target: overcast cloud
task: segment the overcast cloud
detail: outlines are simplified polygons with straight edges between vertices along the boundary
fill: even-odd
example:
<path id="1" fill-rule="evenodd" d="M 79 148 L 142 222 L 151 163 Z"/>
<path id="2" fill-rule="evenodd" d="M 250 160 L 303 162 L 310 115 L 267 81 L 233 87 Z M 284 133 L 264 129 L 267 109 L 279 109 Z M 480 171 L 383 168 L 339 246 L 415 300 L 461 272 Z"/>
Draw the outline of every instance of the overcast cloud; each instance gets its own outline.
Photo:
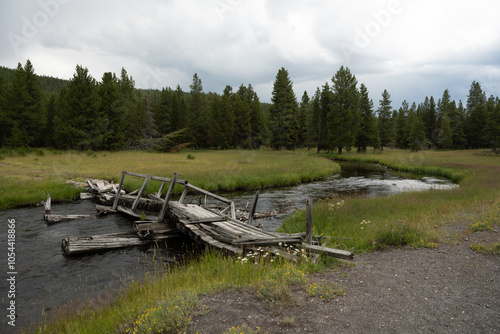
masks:
<path id="1" fill-rule="evenodd" d="M 5 0 L 0 3 L 1 16 L 0 65 L 13 68 L 30 58 L 37 73 L 70 79 L 77 64 L 87 67 L 96 80 L 100 80 L 104 72 L 120 73 L 122 66 L 135 80 L 137 88 L 181 87 L 187 92 L 194 72 L 200 76 L 205 91 L 221 93 L 225 86 L 252 85 L 263 102 L 270 102 L 273 82 L 280 67 L 288 69 L 298 100 L 306 90 L 311 97 L 317 88 L 329 82 L 341 65 L 348 66 L 360 83 L 365 83 L 376 106 L 385 88 L 392 96 L 393 108 L 399 108 L 403 100 L 420 103 L 427 96 L 439 99 L 448 87 L 453 99 L 465 101 L 471 82 L 477 80 L 488 95 L 500 96 L 500 24 L 496 23 L 500 12 L 500 2 L 496 0 L 454 1 L 419 0 L 343 1 L 321 0 L 300 1 L 288 0 L 214 0 L 196 1 L 182 0 L 164 1 L 156 0 L 142 1 L 120 0 L 105 1 L 49 0 L 31 0 L 23 1 Z"/>

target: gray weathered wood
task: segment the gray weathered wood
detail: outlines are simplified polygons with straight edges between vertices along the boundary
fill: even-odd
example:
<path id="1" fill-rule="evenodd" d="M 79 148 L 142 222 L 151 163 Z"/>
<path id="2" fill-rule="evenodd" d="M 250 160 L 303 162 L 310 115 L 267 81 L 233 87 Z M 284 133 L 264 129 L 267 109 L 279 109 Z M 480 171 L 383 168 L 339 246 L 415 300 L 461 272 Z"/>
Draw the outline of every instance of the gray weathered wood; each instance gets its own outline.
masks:
<path id="1" fill-rule="evenodd" d="M 163 220 L 165 217 L 166 211 L 167 211 L 170 199 L 173 193 L 174 188 L 179 174 L 176 172 L 175 172 L 173 177 L 171 180 L 166 196 L 164 203 L 158 218 L 159 221 L 163 221 Z"/>
<path id="2" fill-rule="evenodd" d="M 80 193 L 80 196 L 79 196 L 81 200 L 95 199 L 93 198 L 95 198 L 95 194 L 91 193 Z"/>
<path id="3" fill-rule="evenodd" d="M 45 213 L 48 214 L 51 212 L 51 199 L 50 194 L 48 194 L 47 199 L 44 203 L 43 201 Z"/>
<path id="4" fill-rule="evenodd" d="M 254 216 L 256 209 L 259 196 L 259 191 L 255 191 L 254 196 L 250 210 L 249 214 L 248 223 L 248 224 L 252 225 L 253 223 Z"/>
<path id="5" fill-rule="evenodd" d="M 85 219 L 93 218 L 95 216 L 93 215 L 89 215 L 85 214 L 81 215 L 75 214 L 77 215 L 65 215 L 49 214 L 44 215 L 44 219 L 48 224 L 52 224 L 60 222 L 62 222 L 74 220 Z"/>
<path id="6" fill-rule="evenodd" d="M 158 191 L 156 196 L 160 198 L 161 198 L 161 195 L 163 191 L 164 187 L 166 183 L 166 181 L 163 181 Z"/>
<path id="7" fill-rule="evenodd" d="M 117 233 L 80 238 L 78 237 L 70 237 L 62 239 L 62 248 L 67 255 L 72 255 L 107 250 L 135 246 L 146 245 L 158 242 L 175 236 L 164 235 L 150 240 L 141 239 L 136 233 L 131 232 L 129 233 Z"/>
<path id="8" fill-rule="evenodd" d="M 325 247 L 306 244 L 304 242 L 303 247 L 307 250 L 312 251 L 317 253 L 321 253 L 329 256 L 343 259 L 352 260 L 353 260 L 353 253 L 348 251 L 343 250 L 339 250 Z"/>
<path id="9" fill-rule="evenodd" d="M 133 204 L 132 206 L 132 210 L 134 210 L 136 209 L 140 199 L 141 198 L 144 191 L 151 178 L 151 175 L 147 175 L 145 180 L 142 186 L 137 195 L 136 199 Z"/>
<path id="10" fill-rule="evenodd" d="M 312 201 L 309 197 L 306 200 L 306 241 L 304 241 L 308 244 L 312 244 L 312 229 L 313 225 L 312 218 Z"/>
<path id="11" fill-rule="evenodd" d="M 119 199 L 123 185 L 124 180 L 125 176 L 128 173 L 125 171 L 123 171 L 121 177 L 119 185 L 116 193 L 114 202 L 112 208 L 112 209 L 116 210 L 119 200 Z"/>

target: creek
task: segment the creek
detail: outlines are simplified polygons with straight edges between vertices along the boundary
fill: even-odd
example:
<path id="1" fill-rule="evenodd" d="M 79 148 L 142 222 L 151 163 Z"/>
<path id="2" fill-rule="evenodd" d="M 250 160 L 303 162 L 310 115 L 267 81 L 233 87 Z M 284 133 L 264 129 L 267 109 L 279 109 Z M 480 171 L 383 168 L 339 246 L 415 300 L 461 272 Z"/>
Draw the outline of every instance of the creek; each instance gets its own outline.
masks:
<path id="1" fill-rule="evenodd" d="M 173 263 L 191 251 L 191 241 L 183 238 L 172 240 L 158 248 L 152 246 L 127 248 L 100 253 L 70 257 L 65 255 L 61 249 L 61 239 L 70 236 L 82 236 L 131 231 L 133 219 L 124 215 L 110 215 L 97 218 L 47 225 L 43 220 L 44 206 L 38 206 L 0 211 L 0 219 L 3 227 L 0 233 L 0 248 L 5 254 L 0 262 L 0 268 L 3 268 L 0 283 L 2 319 L 0 332 L 6 333 L 34 323 L 45 317 L 49 317 L 54 309 L 61 307 L 69 308 L 78 306 L 81 302 L 86 300 L 97 305 L 107 303 L 130 281 L 144 277 L 144 272 L 158 270 L 164 264 Z M 445 179 L 433 177 L 396 173 L 383 166 L 374 164 L 341 162 L 342 172 L 324 180 L 294 186 L 260 190 L 257 212 L 283 209 L 293 207 L 304 209 L 306 198 L 320 199 L 335 196 L 363 196 L 370 197 L 391 195 L 407 191 L 419 191 L 431 189 L 449 189 L 458 186 Z M 8 254 L 7 223 L 15 219 L 15 298 L 8 297 L 8 292 L 11 287 L 7 273 L 13 271 L 8 268 Z M 95 204 L 91 201 L 80 201 L 72 203 L 52 204 L 52 213 L 61 214 L 95 214 Z M 236 192 L 222 195 L 235 201 L 236 208 L 244 208 L 252 202 L 254 192 Z M 260 220 L 266 230 L 276 230 L 290 211 L 285 209 L 282 214 Z M 15 300 L 16 328 L 8 326 L 7 309 L 11 300 Z"/>

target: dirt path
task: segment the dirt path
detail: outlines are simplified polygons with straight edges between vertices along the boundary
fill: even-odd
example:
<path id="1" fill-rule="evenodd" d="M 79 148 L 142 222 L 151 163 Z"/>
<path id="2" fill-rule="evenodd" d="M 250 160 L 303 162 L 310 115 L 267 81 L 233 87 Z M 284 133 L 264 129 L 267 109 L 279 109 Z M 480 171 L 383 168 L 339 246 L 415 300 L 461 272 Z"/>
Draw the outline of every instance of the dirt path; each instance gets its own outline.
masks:
<path id="1" fill-rule="evenodd" d="M 363 254 L 355 258 L 355 265 L 313 276 L 312 281 L 338 282 L 346 294 L 329 303 L 311 296 L 302 288 L 294 290 L 294 306 L 279 307 L 264 302 L 256 297 L 255 291 L 224 292 L 206 297 L 202 302 L 206 311 L 193 318 L 193 333 L 220 334 L 232 327 L 246 325 L 254 329 L 259 326 L 261 333 L 314 333 L 318 334 L 345 333 L 500 333 L 500 257 L 482 255 L 472 251 L 469 246 L 473 241 L 500 242 L 500 233 L 490 232 L 479 232 L 465 237 L 457 244 L 442 244 L 436 249 L 397 249 Z"/>

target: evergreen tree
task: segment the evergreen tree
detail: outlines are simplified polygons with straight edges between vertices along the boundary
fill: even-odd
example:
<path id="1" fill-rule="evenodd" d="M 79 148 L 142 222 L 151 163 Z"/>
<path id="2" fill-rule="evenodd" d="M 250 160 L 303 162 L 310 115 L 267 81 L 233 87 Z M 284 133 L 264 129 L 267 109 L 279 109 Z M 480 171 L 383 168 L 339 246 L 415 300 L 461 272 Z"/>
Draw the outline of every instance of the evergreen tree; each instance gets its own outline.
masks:
<path id="1" fill-rule="evenodd" d="M 329 150 L 328 141 L 329 124 L 328 123 L 328 116 L 331 110 L 333 101 L 333 95 L 329 85 L 326 82 L 322 89 L 320 96 L 320 101 L 319 107 L 320 107 L 318 120 L 319 124 L 318 133 L 318 142 L 317 149 L 318 153 L 322 150 Z"/>
<path id="2" fill-rule="evenodd" d="M 360 101 L 361 121 L 360 126 L 356 140 L 356 145 L 358 148 L 358 152 L 366 152 L 367 146 L 372 146 L 375 148 L 379 148 L 380 142 L 379 134 L 375 116 L 373 110 L 373 101 L 369 97 L 367 89 L 365 85 L 361 83 L 360 90 Z"/>
<path id="3" fill-rule="evenodd" d="M 184 93 L 179 85 L 177 85 L 176 89 L 173 94 L 172 107 L 170 115 L 170 119 L 169 123 L 172 131 L 177 131 L 183 129 L 187 127 L 187 118 L 188 108 Z"/>
<path id="4" fill-rule="evenodd" d="M 403 149 L 407 149 L 409 145 L 408 138 L 409 127 L 408 120 L 409 110 L 409 106 L 408 101 L 404 100 L 401 107 L 399 109 L 396 120 L 395 128 L 396 138 L 395 136 L 396 147 Z"/>
<path id="5" fill-rule="evenodd" d="M 311 146 L 316 145 L 317 147 L 317 152 L 319 153 L 321 146 L 326 144 L 320 142 L 320 127 L 324 126 L 325 136 L 326 138 L 326 124 L 321 125 L 320 121 L 321 111 L 321 105 L 320 101 L 321 97 L 321 92 L 318 86 L 312 101 L 312 109 L 310 122 L 308 128 L 308 136 Z"/>
<path id="6" fill-rule="evenodd" d="M 485 141 L 488 146 L 492 149 L 495 154 L 498 154 L 498 149 L 500 146 L 500 103 L 498 98 L 495 99 L 491 97 L 488 102 L 489 106 L 488 111 L 487 125 L 485 127 Z"/>
<path id="7" fill-rule="evenodd" d="M 454 102 L 451 107 L 449 116 L 450 120 L 450 126 L 452 133 L 452 148 L 456 149 L 460 149 L 464 148 L 466 144 L 466 140 L 464 128 L 465 124 L 465 111 L 463 105 L 461 101 L 459 101 L 458 109 Z"/>
<path id="8" fill-rule="evenodd" d="M 250 122 L 251 128 L 250 139 L 252 148 L 256 149 L 260 148 L 264 141 L 264 129 L 265 127 L 262 106 L 258 97 L 254 91 L 252 101 L 250 107 Z M 253 89 L 251 89 L 251 85 L 248 86 L 253 92 Z"/>
<path id="9" fill-rule="evenodd" d="M 438 140 L 437 136 L 438 132 L 438 117 L 436 108 L 436 104 L 433 97 L 431 95 L 430 99 L 426 96 L 424 103 L 418 106 L 422 115 L 422 119 L 424 123 L 425 129 L 426 137 L 428 141 L 431 146 L 435 146 Z"/>
<path id="10" fill-rule="evenodd" d="M 173 109 L 174 91 L 169 87 L 165 87 L 167 88 L 162 88 L 160 95 L 160 105 L 155 116 L 155 118 L 159 134 L 163 136 L 173 131 L 173 127 L 171 123 L 171 119 L 173 118 Z"/>
<path id="11" fill-rule="evenodd" d="M 24 67 L 19 63 L 11 82 L 8 100 L 5 107 L 6 109 L 7 122 L 9 125 L 7 144 L 10 146 L 32 146 L 37 147 L 42 146 L 44 142 L 43 133 L 46 123 L 46 115 L 43 106 L 44 102 L 44 98 L 39 79 L 35 72 L 30 60 L 27 61 Z"/>
<path id="12" fill-rule="evenodd" d="M 125 135 L 123 123 L 122 113 L 118 82 L 116 75 L 110 72 L 106 72 L 103 76 L 102 81 L 98 88 L 98 94 L 100 98 L 99 113 L 99 117 L 101 120 L 99 125 L 102 138 L 99 149 L 116 150 L 123 148 L 125 145 Z"/>
<path id="13" fill-rule="evenodd" d="M 66 100 L 59 103 L 58 121 L 55 123 L 58 145 L 71 148 L 86 149 L 94 149 L 98 147 L 101 140 L 101 134 L 99 125 L 101 121 L 98 111 L 98 98 L 96 88 L 96 82 L 88 72 L 87 68 L 77 65 L 76 71 L 68 85 L 68 89 L 60 97 Z"/>
<path id="14" fill-rule="evenodd" d="M 391 113 L 392 115 L 391 99 L 390 101 L 391 96 L 386 89 L 382 94 L 382 100 L 379 101 L 380 103 L 378 110 L 378 122 L 380 137 L 381 144 L 382 148 L 394 140 L 394 136 L 393 127 L 391 124 Z"/>
<path id="15" fill-rule="evenodd" d="M 440 147 L 444 149 L 448 149 L 452 146 L 453 142 L 452 131 L 450 123 L 450 119 L 448 116 L 447 111 L 445 111 L 442 116 L 441 124 L 438 137 L 438 143 Z"/>
<path id="16" fill-rule="evenodd" d="M 408 134 L 408 147 L 414 152 L 421 150 L 427 146 L 427 142 L 425 132 L 425 127 L 423 121 L 421 117 L 417 112 L 417 108 L 415 103 L 413 103 L 409 111 L 408 118 L 409 131 Z"/>
<path id="17" fill-rule="evenodd" d="M 235 94 L 233 102 L 234 120 L 234 145 L 237 147 L 244 148 L 246 149 L 251 148 L 250 137 L 251 133 L 250 118 L 250 106 L 246 98 L 246 88 L 242 84 L 236 94 Z"/>
<path id="18" fill-rule="evenodd" d="M 310 113 L 310 100 L 306 90 L 304 91 L 301 100 L 298 117 L 298 147 L 302 147 L 306 145 L 308 136 L 307 129 L 308 118 Z"/>
<path id="19" fill-rule="evenodd" d="M 11 121 L 6 109 L 6 105 L 8 89 L 6 80 L 0 74 L 0 133 L 0 147 L 5 146 L 11 126 Z"/>
<path id="20" fill-rule="evenodd" d="M 270 144 L 273 149 L 280 150 L 284 148 L 289 149 L 295 149 L 297 142 L 297 132 L 296 117 L 298 110 L 298 105 L 295 94 L 293 91 L 293 84 L 289 77 L 288 71 L 282 67 L 278 72 L 273 86 L 272 99 L 272 105 L 269 112 L 270 134 Z"/>
<path id="21" fill-rule="evenodd" d="M 234 128 L 234 118 L 232 105 L 231 98 L 231 86 L 226 86 L 225 92 L 222 96 L 219 102 L 217 99 L 214 117 L 214 133 L 216 145 L 218 148 L 227 149 L 231 147 L 233 142 Z"/>
<path id="22" fill-rule="evenodd" d="M 482 90 L 480 84 L 474 81 L 471 85 L 469 92 L 467 103 L 466 137 L 470 148 L 480 148 L 486 146 L 483 140 L 483 131 L 485 127 L 487 114 L 486 101 L 485 93 Z"/>
<path id="23" fill-rule="evenodd" d="M 328 115 L 328 146 L 332 149 L 337 148 L 339 154 L 342 153 L 343 148 L 350 150 L 354 145 L 359 126 L 360 117 L 359 110 L 359 93 L 356 87 L 357 83 L 357 79 L 350 71 L 347 67 L 342 66 L 332 78 L 333 85 L 332 106 Z"/>
<path id="24" fill-rule="evenodd" d="M 209 104 L 207 97 L 203 92 L 202 82 L 196 72 L 193 76 L 193 80 L 190 86 L 190 97 L 188 119 L 188 126 L 193 137 L 193 143 L 195 148 L 206 147 L 207 145 L 207 138 L 209 137 L 209 133 L 207 125 L 208 124 Z"/>
<path id="25" fill-rule="evenodd" d="M 55 147 L 56 145 L 54 136 L 55 132 L 55 127 L 54 123 L 56 114 L 56 98 L 54 94 L 50 94 L 47 100 L 47 103 L 45 108 L 47 117 L 47 121 L 46 126 L 44 132 L 46 133 L 46 137 L 44 139 L 44 146 L 49 147 Z"/>

